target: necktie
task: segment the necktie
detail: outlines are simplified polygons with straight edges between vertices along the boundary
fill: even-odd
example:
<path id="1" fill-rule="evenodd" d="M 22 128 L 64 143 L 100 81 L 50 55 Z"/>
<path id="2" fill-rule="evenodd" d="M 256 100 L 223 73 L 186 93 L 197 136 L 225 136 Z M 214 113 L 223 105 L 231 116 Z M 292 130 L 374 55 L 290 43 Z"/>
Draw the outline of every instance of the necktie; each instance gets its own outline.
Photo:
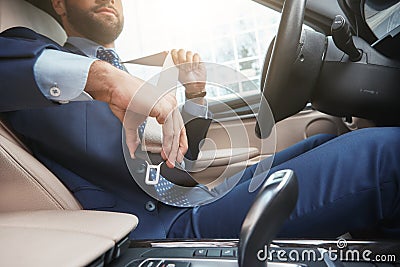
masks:
<path id="1" fill-rule="evenodd" d="M 190 205 L 186 195 L 174 184 L 160 175 L 158 183 L 154 186 L 157 193 L 159 197 L 164 203 L 169 204 L 181 206 L 185 206 Z M 122 70 L 128 72 L 125 66 L 121 62 L 119 57 L 115 51 L 111 49 L 107 49 L 100 47 L 97 51 L 96 57 L 101 60 L 105 61 Z M 138 127 L 138 131 L 139 137 L 142 140 L 146 123 L 146 120 Z M 150 169 L 150 177 L 152 180 L 156 180 L 156 169 Z"/>
<path id="2" fill-rule="evenodd" d="M 101 60 L 105 61 L 122 70 L 128 72 L 126 68 L 121 62 L 120 58 L 119 57 L 115 51 L 111 49 L 105 49 L 101 47 L 99 47 L 97 51 L 96 57 Z"/>

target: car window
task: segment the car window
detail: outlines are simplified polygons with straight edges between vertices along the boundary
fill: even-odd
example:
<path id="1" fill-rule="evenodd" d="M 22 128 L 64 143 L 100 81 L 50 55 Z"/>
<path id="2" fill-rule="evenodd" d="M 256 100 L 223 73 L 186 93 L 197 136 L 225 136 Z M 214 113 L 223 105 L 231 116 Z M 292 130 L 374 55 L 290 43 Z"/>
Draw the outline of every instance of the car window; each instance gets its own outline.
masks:
<path id="1" fill-rule="evenodd" d="M 125 26 L 124 31 L 116 42 L 117 48 L 122 58 L 126 60 L 156 53 L 174 48 L 181 48 L 197 52 L 201 55 L 203 61 L 227 65 L 243 73 L 250 80 L 231 85 L 229 90 L 214 89 L 209 87 L 207 97 L 211 99 L 225 100 L 237 97 L 237 93 L 243 96 L 259 94 L 260 75 L 266 51 L 272 39 L 276 33 L 280 18 L 280 13 L 250 0 L 168 0 L 124 0 Z M 159 72 L 161 68 L 130 65 L 128 67 L 131 73 L 147 79 Z M 178 93 L 178 99 L 181 103 L 185 99 L 182 89 Z"/>
<path id="2" fill-rule="evenodd" d="M 364 12 L 366 19 L 367 24 L 378 38 L 382 38 L 384 36 L 388 33 L 400 26 L 400 3 L 394 3 L 397 1 L 393 1 L 383 2 L 378 4 L 374 1 L 366 0 L 364 8 Z"/>

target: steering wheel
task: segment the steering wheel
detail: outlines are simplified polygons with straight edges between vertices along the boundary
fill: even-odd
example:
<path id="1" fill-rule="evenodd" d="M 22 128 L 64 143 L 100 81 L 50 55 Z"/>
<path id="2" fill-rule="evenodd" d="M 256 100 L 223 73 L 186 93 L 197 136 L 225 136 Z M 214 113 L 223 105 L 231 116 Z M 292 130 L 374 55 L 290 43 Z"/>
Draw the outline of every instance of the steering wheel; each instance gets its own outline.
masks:
<path id="1" fill-rule="evenodd" d="M 278 31 L 271 51 L 270 48 L 270 59 L 268 63 L 269 54 L 267 56 L 263 72 L 262 83 L 263 94 L 267 102 L 261 100 L 258 115 L 256 129 L 256 134 L 261 138 L 268 138 L 273 127 L 273 122 L 270 117 L 271 111 L 276 122 L 295 114 L 301 110 L 304 106 L 299 99 L 299 93 L 296 87 L 286 86 L 291 73 L 292 66 L 298 58 L 298 51 L 300 47 L 300 42 L 305 10 L 306 0 L 286 0 L 283 6 L 281 19 Z"/>

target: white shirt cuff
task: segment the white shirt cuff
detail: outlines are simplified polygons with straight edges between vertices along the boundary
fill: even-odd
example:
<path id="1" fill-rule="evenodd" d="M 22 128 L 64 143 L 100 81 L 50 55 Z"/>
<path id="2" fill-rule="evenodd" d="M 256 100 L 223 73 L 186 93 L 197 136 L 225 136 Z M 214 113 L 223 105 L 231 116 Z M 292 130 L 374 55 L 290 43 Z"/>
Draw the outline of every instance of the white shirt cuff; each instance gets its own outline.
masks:
<path id="1" fill-rule="evenodd" d="M 189 114 L 196 117 L 199 117 L 207 119 L 211 118 L 211 114 L 208 110 L 208 104 L 207 99 L 204 99 L 205 103 L 205 105 L 201 105 L 194 102 L 190 100 L 187 100 L 184 105 L 183 108 L 184 111 Z"/>
<path id="2" fill-rule="evenodd" d="M 87 80 L 91 64 L 97 59 L 90 58 L 70 53 L 49 49 L 45 49 L 37 60 L 34 66 L 34 75 L 37 84 L 44 96 L 51 100 L 61 103 L 65 103 L 71 101 L 77 101 L 90 100 L 92 99 L 84 90 Z"/>

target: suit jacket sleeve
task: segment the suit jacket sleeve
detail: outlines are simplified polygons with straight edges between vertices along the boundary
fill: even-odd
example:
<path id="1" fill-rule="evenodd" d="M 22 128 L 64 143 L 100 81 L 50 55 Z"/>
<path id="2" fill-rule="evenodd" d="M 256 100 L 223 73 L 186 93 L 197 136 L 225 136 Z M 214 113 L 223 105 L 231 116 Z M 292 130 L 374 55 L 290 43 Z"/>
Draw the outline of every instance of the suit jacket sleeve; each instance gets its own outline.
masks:
<path id="1" fill-rule="evenodd" d="M 53 41 L 26 28 L 16 27 L 5 31 L 0 34 L 0 85 L 0 112 L 43 107 L 55 104 L 47 99 L 41 92 L 36 83 L 34 75 L 34 65 L 44 49 L 50 49 L 63 50 L 63 48 Z"/>

